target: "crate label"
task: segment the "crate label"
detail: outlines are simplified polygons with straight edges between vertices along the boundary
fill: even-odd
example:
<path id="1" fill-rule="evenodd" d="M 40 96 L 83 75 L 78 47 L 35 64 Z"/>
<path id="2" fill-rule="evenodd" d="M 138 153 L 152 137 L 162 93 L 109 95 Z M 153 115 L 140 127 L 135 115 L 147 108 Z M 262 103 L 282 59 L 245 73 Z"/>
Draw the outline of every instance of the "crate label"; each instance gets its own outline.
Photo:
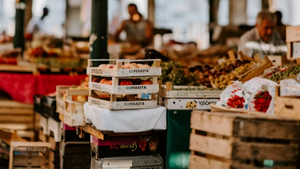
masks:
<path id="1" fill-rule="evenodd" d="M 192 97 L 196 98 L 194 97 L 205 98 L 219 98 L 222 91 L 212 91 L 196 90 L 191 90 L 189 91 L 167 91 L 167 97 Z"/>
<path id="2" fill-rule="evenodd" d="M 48 149 L 48 147 L 26 147 L 26 151 L 47 151 Z"/>
<path id="3" fill-rule="evenodd" d="M 100 69 L 95 68 L 91 68 L 91 73 L 93 74 L 97 74 L 102 75 L 102 70 Z"/>
<path id="4" fill-rule="evenodd" d="M 115 70 L 111 69 L 107 70 L 96 68 L 88 68 L 88 73 L 86 74 L 90 75 L 107 76 L 113 76 L 113 71 Z"/>
<path id="5" fill-rule="evenodd" d="M 91 89 L 97 90 L 101 90 L 102 88 L 100 84 L 98 83 L 93 83 L 91 82 L 89 86 L 91 87 Z"/>
<path id="6" fill-rule="evenodd" d="M 148 93 L 156 92 L 154 93 L 158 92 L 158 85 L 132 85 L 130 86 L 118 86 L 114 88 L 114 92 L 117 93 L 135 93 L 133 94 L 142 93 L 146 93 L 150 92 Z"/>
<path id="7" fill-rule="evenodd" d="M 154 105 L 156 105 L 156 101 L 149 100 L 147 101 L 136 101 L 120 102 L 114 102 L 112 105 L 113 109 L 131 109 L 135 108 L 133 109 L 140 108 L 153 108 L 157 107 Z"/>
<path id="8" fill-rule="evenodd" d="M 216 104 L 218 100 L 219 99 L 165 99 L 164 105 L 169 109 L 178 109 L 178 110 L 182 109 L 189 110 L 193 109 L 202 110 L 208 110 L 212 109 L 210 107 L 211 104 Z"/>
<path id="9" fill-rule="evenodd" d="M 161 75 L 161 68 L 148 68 L 146 69 L 119 69 L 117 75 L 118 76 L 146 76 L 157 75 L 157 76 Z"/>

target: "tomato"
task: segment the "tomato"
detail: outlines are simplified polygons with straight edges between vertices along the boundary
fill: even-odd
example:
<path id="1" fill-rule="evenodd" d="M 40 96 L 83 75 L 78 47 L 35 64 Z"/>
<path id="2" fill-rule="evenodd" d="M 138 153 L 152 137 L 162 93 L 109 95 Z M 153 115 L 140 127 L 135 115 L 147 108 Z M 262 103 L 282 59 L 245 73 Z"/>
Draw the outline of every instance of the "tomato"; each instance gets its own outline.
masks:
<path id="1" fill-rule="evenodd" d="M 144 80 L 146 81 L 142 81 L 141 85 L 152 85 L 153 84 L 151 80 Z"/>
<path id="2" fill-rule="evenodd" d="M 104 84 L 105 84 L 106 80 L 104 77 L 99 83 Z"/>
<path id="3" fill-rule="evenodd" d="M 134 84 L 130 81 L 128 80 L 124 80 L 122 81 L 121 81 L 120 85 L 123 86 L 129 85 L 133 85 Z"/>

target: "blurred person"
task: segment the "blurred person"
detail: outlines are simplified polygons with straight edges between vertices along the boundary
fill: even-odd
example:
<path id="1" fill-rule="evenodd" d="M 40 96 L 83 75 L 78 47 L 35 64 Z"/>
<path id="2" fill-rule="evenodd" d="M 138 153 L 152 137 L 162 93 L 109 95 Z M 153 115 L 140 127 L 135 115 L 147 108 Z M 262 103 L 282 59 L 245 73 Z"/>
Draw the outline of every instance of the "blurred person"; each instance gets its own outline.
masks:
<path id="1" fill-rule="evenodd" d="M 128 12 L 130 16 L 131 17 L 127 20 L 123 21 L 123 22 L 120 28 L 116 30 L 115 36 L 115 40 L 116 42 L 120 41 L 120 35 L 122 31 L 126 32 L 127 37 L 126 41 L 133 45 L 139 45 L 144 47 L 149 45 L 152 43 L 153 39 L 153 28 L 151 23 L 147 20 L 140 14 L 136 5 L 134 4 L 129 4 L 128 7 Z"/>
<path id="2" fill-rule="evenodd" d="M 280 35 L 285 42 L 286 40 L 286 25 L 282 23 L 282 13 L 279 11 L 277 11 L 274 13 L 275 17 L 275 29 Z"/>
<path id="3" fill-rule="evenodd" d="M 46 29 L 47 27 L 45 23 L 45 19 L 48 15 L 49 13 L 49 9 L 46 7 L 43 8 L 43 13 L 41 17 L 42 18 L 31 18 L 31 19 L 28 24 L 26 29 L 26 33 L 25 35 L 27 39 L 32 39 L 33 35 L 39 32 L 39 33 L 46 34 Z"/>
<path id="4" fill-rule="evenodd" d="M 285 43 L 280 36 L 275 30 L 274 32 L 275 24 L 275 17 L 271 12 L 267 11 L 262 11 L 257 14 L 255 29 L 254 28 L 247 32 L 239 39 L 238 46 L 238 51 L 242 51 L 245 54 L 251 57 L 252 57 L 256 54 L 259 54 L 262 59 L 265 55 L 285 55 L 287 50 Z"/>

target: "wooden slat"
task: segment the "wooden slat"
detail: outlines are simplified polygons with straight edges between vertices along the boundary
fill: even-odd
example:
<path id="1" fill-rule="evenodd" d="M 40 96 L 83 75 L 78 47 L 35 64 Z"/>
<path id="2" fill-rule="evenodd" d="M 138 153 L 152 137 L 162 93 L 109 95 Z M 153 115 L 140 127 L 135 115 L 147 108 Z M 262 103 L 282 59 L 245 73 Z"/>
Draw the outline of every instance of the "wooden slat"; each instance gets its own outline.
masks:
<path id="1" fill-rule="evenodd" d="M 33 109 L 33 104 L 26 104 L 11 100 L 1 100 L 0 103 L 0 107 L 5 108 L 9 107 L 10 108 L 24 108 Z"/>
<path id="2" fill-rule="evenodd" d="M 104 140 L 104 134 L 100 131 L 91 126 L 87 125 L 86 125 L 82 127 L 83 130 L 88 133 L 98 138 L 99 139 Z"/>
<path id="3" fill-rule="evenodd" d="M 266 159 L 271 159 L 277 161 L 297 161 L 298 155 L 298 147 L 296 146 L 281 144 L 264 143 L 248 142 L 242 142 L 236 139 L 223 139 L 214 137 L 204 136 L 193 134 L 191 134 L 190 141 L 190 150 L 191 150 L 220 157 L 227 159 L 246 160 L 250 160 L 248 159 L 262 161 Z"/>
<path id="4" fill-rule="evenodd" d="M 202 157 L 195 155 L 191 155 L 190 158 L 190 164 L 189 169 L 231 169 L 231 163 L 219 161 L 218 160 L 210 159 L 203 157 Z"/>
<path id="5" fill-rule="evenodd" d="M 213 113 L 197 111 L 193 111 L 191 119 L 191 128 L 194 129 L 204 131 L 211 133 L 218 134 L 225 136 L 253 137 L 273 139 L 294 140 L 298 139 L 299 135 L 299 121 L 274 117 L 257 117 L 243 114 L 233 113 Z"/>
<path id="6" fill-rule="evenodd" d="M 235 122 L 236 129 L 240 129 L 235 131 L 236 136 L 243 137 L 250 137 L 263 138 L 270 139 L 291 140 L 297 140 L 299 137 L 299 123 L 294 121 L 290 121 L 271 119 L 273 120 L 265 119 L 257 119 L 253 120 L 249 119 L 247 120 L 241 119 L 237 119 Z"/>
<path id="7" fill-rule="evenodd" d="M 1 122 L 0 125 L 0 129 L 4 129 L 17 130 L 22 130 L 33 129 L 33 124 L 31 123 L 22 123 L 24 124 L 16 123 L 5 123 Z"/>
<path id="8" fill-rule="evenodd" d="M 56 142 L 55 141 L 54 137 L 48 137 L 49 142 L 51 146 L 51 149 L 55 151 L 55 150 L 59 149 L 59 145 L 58 144 L 60 143 Z"/>
<path id="9" fill-rule="evenodd" d="M 246 160 L 250 160 L 248 159 L 262 161 L 266 159 L 271 159 L 275 161 L 297 161 L 299 153 L 298 152 L 298 147 L 296 146 L 285 144 L 280 144 L 264 143 L 246 142 L 242 142 L 238 141 L 240 142 L 235 142 L 233 146 L 235 151 L 233 153 L 233 159 Z"/>
<path id="10" fill-rule="evenodd" d="M 288 98 L 277 96 L 275 96 L 274 113 L 274 114 L 278 116 L 292 118 L 296 119 L 300 119 L 300 112 L 298 111 L 300 108 L 300 99 L 294 98 Z"/>
<path id="11" fill-rule="evenodd" d="M 41 129 L 39 132 L 39 140 L 43 142 L 48 142 L 48 138 Z"/>
<path id="12" fill-rule="evenodd" d="M 0 122 L 3 123 L 3 122 L 6 123 L 12 123 L 16 122 L 20 123 L 25 122 L 29 122 L 33 123 L 33 116 L 22 116 L 6 115 L 1 115 L 0 118 Z"/>
<path id="13" fill-rule="evenodd" d="M 228 136 L 232 136 L 233 134 L 234 128 L 233 123 L 235 118 L 234 116 L 228 117 L 230 116 L 224 117 L 219 115 L 206 112 L 197 111 L 193 111 L 192 113 L 191 120 L 191 128 L 194 129 L 208 132 L 223 135 Z"/>
<path id="14" fill-rule="evenodd" d="M 33 109 L 26 109 L 18 108 L 14 108 L 0 107 L 0 115 L 3 114 L 11 114 L 26 115 L 32 115 L 33 113 Z"/>
<path id="15" fill-rule="evenodd" d="M 233 140 L 231 139 L 226 140 L 224 139 L 220 139 L 213 137 L 204 136 L 193 134 L 191 134 L 190 141 L 190 150 L 191 150 L 203 153 L 225 158 L 230 159 L 231 159 L 232 155 L 232 150 L 233 150 L 232 146 Z"/>
<path id="16" fill-rule="evenodd" d="M 190 162 L 189 169 L 265 169 L 265 167 L 257 167 L 253 165 L 249 164 L 244 164 L 236 162 L 222 161 L 212 158 L 203 157 L 195 155 L 191 155 L 190 158 Z M 296 169 L 296 166 L 275 166 L 271 168 L 269 169 Z"/>
<path id="17" fill-rule="evenodd" d="M 80 95 L 89 95 L 89 90 L 87 89 L 79 89 L 81 90 L 77 89 L 71 89 L 67 90 L 67 96 Z"/>

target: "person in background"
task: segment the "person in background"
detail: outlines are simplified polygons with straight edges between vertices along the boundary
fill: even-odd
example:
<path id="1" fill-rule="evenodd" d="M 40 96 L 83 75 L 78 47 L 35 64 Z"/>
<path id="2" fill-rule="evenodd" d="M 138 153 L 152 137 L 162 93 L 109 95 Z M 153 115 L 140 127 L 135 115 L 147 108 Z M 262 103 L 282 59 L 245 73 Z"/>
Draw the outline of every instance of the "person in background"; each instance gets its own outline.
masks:
<path id="1" fill-rule="evenodd" d="M 41 17 L 42 18 L 31 18 L 31 19 L 28 24 L 26 30 L 26 35 L 25 33 L 26 39 L 30 39 L 31 38 L 32 40 L 33 35 L 38 32 L 45 34 L 46 34 L 46 30 L 45 19 L 48 15 L 49 13 L 49 11 L 47 7 L 43 8 L 43 13 Z"/>
<path id="2" fill-rule="evenodd" d="M 271 12 L 267 11 L 263 11 L 257 14 L 255 29 L 254 28 L 247 32 L 239 39 L 238 46 L 238 51 L 242 51 L 245 54 L 251 57 L 252 57 L 256 54 L 259 54 L 262 59 L 265 55 L 285 55 L 287 50 L 285 43 L 281 38 L 279 34 L 275 31 L 274 32 L 275 24 L 275 18 L 273 14 Z"/>
<path id="3" fill-rule="evenodd" d="M 275 17 L 275 29 L 280 35 L 285 42 L 286 40 L 286 24 L 285 26 L 282 22 L 282 13 L 279 11 L 277 11 L 274 13 Z"/>
<path id="4" fill-rule="evenodd" d="M 115 36 L 115 41 L 118 42 L 120 41 L 120 35 L 122 31 L 125 31 L 127 36 L 127 40 L 126 41 L 133 45 L 139 45 L 143 47 L 145 47 L 151 44 L 153 40 L 153 29 L 152 25 L 149 21 L 144 19 L 142 15 L 140 14 L 136 5 L 134 4 L 129 4 L 128 7 L 128 12 L 130 16 L 131 17 L 127 20 L 123 21 L 123 22 L 120 28 L 116 31 Z"/>

